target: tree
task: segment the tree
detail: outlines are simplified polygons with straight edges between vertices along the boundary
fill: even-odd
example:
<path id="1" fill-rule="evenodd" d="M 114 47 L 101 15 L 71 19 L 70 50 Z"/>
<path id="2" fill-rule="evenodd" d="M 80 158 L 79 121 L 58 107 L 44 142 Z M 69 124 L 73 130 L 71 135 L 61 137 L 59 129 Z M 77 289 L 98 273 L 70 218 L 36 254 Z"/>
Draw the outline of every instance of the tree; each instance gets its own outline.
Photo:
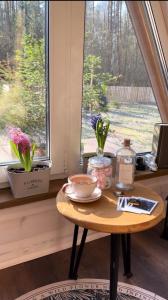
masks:
<path id="1" fill-rule="evenodd" d="M 45 34 L 46 20 L 45 16 L 46 12 L 45 8 L 47 4 L 45 1 L 0 1 L 0 123 L 1 135 L 6 135 L 6 127 L 10 126 L 22 128 L 26 133 L 30 134 L 35 141 L 37 146 L 42 144 L 45 148 L 46 140 L 46 128 L 47 104 L 46 100 L 47 90 L 47 85 L 45 81 L 45 77 L 47 72 L 46 68 L 45 53 L 46 48 L 45 46 L 46 38 Z"/>
<path id="2" fill-rule="evenodd" d="M 45 135 L 46 119 L 46 108 L 45 97 L 46 93 L 45 84 L 45 66 L 44 43 L 44 39 L 38 40 L 29 35 L 25 35 L 23 41 L 23 45 L 22 50 L 17 50 L 16 54 L 17 68 L 16 75 L 18 80 L 21 84 L 21 97 L 23 105 L 25 109 L 25 118 L 22 130 L 30 134 L 30 135 L 34 135 L 34 133 L 44 139 Z"/>
<path id="3" fill-rule="evenodd" d="M 114 75 L 120 78 L 117 83 L 118 85 L 125 86 L 150 86 L 149 78 L 144 65 L 143 60 L 137 41 L 136 37 L 129 15 L 126 5 L 124 1 L 96 1 L 96 3 L 92 1 L 87 1 L 85 34 L 85 58 L 89 55 L 100 57 L 102 62 L 101 67 L 102 72 Z"/>
<path id="4" fill-rule="evenodd" d="M 83 100 L 83 106 L 86 110 L 90 109 L 90 112 L 97 111 L 101 108 L 101 110 L 107 108 L 107 97 L 106 99 L 107 86 L 118 79 L 117 77 L 114 77 L 110 74 L 101 72 L 101 58 L 93 55 L 89 55 L 85 58 L 84 65 L 84 73 Z"/>

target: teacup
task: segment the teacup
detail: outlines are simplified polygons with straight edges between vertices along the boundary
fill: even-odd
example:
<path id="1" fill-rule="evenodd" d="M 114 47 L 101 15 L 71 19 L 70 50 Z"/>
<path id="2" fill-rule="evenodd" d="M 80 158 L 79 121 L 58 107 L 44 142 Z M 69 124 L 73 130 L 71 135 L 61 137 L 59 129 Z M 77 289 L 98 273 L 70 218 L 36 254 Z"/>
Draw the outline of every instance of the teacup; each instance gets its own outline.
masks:
<path id="1" fill-rule="evenodd" d="M 97 185 L 97 178 L 91 175 L 83 174 L 77 174 L 68 177 L 68 184 L 70 187 L 70 193 L 75 193 L 76 196 L 81 197 L 89 197 L 93 192 Z"/>

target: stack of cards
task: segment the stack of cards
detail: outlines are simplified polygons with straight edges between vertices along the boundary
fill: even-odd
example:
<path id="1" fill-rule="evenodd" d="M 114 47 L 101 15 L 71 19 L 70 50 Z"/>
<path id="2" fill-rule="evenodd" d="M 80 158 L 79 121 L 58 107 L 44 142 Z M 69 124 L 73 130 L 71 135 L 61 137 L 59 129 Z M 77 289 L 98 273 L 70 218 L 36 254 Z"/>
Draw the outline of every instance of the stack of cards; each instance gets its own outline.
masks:
<path id="1" fill-rule="evenodd" d="M 119 211 L 124 211 L 131 212 L 139 214 L 150 214 L 156 206 L 158 202 L 154 200 L 141 197 L 137 197 L 131 196 L 133 197 L 120 197 L 118 198 L 117 209 Z"/>

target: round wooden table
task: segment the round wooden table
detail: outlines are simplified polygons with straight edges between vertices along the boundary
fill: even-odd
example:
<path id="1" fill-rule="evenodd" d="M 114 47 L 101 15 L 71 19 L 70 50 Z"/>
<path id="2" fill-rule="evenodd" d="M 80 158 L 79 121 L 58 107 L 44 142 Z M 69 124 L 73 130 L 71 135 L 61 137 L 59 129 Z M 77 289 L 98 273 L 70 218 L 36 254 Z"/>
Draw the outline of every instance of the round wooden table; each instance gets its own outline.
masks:
<path id="1" fill-rule="evenodd" d="M 133 191 L 124 192 L 124 196 L 139 196 L 151 199 L 157 200 L 158 203 L 154 210 L 150 215 L 138 214 L 127 212 L 117 211 L 117 199 L 112 188 L 104 191 L 100 199 L 94 202 L 86 204 L 77 203 L 70 200 L 66 195 L 62 188 L 59 192 L 56 199 L 56 206 L 59 212 L 66 218 L 75 224 L 71 258 L 70 271 L 69 277 L 73 278 L 77 277 L 77 272 L 85 241 L 88 229 L 101 232 L 110 233 L 111 235 L 111 252 L 110 275 L 110 300 L 117 300 L 118 265 L 119 259 L 119 246 L 120 236 L 122 235 L 143 231 L 153 227 L 161 221 L 164 217 L 164 202 L 160 196 L 149 188 L 136 184 L 135 183 Z M 78 255 L 75 261 L 78 226 L 84 227 L 84 230 Z"/>

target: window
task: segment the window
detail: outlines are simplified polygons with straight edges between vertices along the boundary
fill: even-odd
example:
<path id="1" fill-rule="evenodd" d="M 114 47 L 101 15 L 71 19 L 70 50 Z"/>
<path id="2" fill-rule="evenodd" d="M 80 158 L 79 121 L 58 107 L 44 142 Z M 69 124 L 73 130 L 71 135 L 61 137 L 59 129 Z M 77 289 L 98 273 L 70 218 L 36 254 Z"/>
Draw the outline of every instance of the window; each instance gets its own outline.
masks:
<path id="1" fill-rule="evenodd" d="M 0 22 L 0 54 L 1 50 L 2 41 L 9 42 L 9 38 L 3 32 L 2 25 L 7 32 L 6 25 L 6 12 L 9 8 L 10 14 L 14 11 L 20 13 L 18 20 L 16 33 L 11 27 L 12 32 L 9 36 L 13 37 L 18 36 L 16 40 L 15 47 L 19 45 L 17 43 L 24 32 L 27 25 L 30 30 L 39 30 L 43 40 L 43 44 L 41 44 L 41 53 L 43 57 L 43 68 L 40 69 L 43 80 L 44 86 L 41 86 L 43 94 L 43 101 L 41 97 L 42 110 L 45 115 L 40 119 L 43 120 L 43 131 L 36 133 L 39 123 L 35 115 L 29 114 L 32 120 L 36 121 L 36 125 L 31 125 L 31 132 L 33 132 L 33 138 L 36 137 L 36 141 L 45 155 L 37 157 L 42 159 L 50 156 L 52 161 L 51 178 L 63 178 L 67 176 L 68 172 L 72 173 L 79 171 L 80 161 L 80 134 L 81 112 L 82 88 L 83 47 L 84 31 L 84 15 L 85 3 L 81 1 L 77 2 L 69 1 L 49 1 L 49 11 L 47 1 L 1 1 L 0 6 L 0 12 L 4 19 L 4 23 Z M 4 148 L 1 147 L 2 154 L 1 156 L 0 179 L 1 187 L 7 186 L 6 170 L 6 166 L 12 157 L 8 145 L 5 128 L 12 122 L 5 122 L 3 132 L 5 139 Z M 14 103 L 11 97 L 8 97 L 4 106 L 6 112 L 5 116 L 7 120 L 9 109 L 6 109 L 9 100 L 14 105 L 7 108 L 13 108 L 13 116 L 16 121 L 13 125 L 19 126 L 23 129 L 17 118 L 22 112 L 19 105 L 19 99 L 24 101 L 24 97 L 18 97 Z M 15 74 L 19 65 L 11 59 L 13 71 L 12 75 Z M 49 76 L 50 114 L 48 111 L 48 103 L 47 99 L 48 89 L 48 78 Z M 30 20 L 28 16 L 26 23 L 25 17 L 28 12 L 33 14 Z M 38 93 L 35 86 L 33 90 L 35 99 Z M 6 94 L 9 94 L 9 82 L 7 82 Z M 44 145 L 43 140 L 38 143 L 38 139 L 43 135 L 44 139 Z M 20 44 L 19 52 L 23 51 L 23 43 Z M 15 49 L 13 49 L 11 58 L 16 56 Z M 27 101 L 25 107 L 21 107 L 23 110 L 29 108 Z M 15 87 L 14 75 L 11 79 Z M 9 55 L 5 57 L 9 64 Z M 49 61 L 49 75 L 48 70 L 47 62 Z M 0 84 L 5 84 L 2 78 Z M 48 26 L 49 28 L 49 43 L 48 40 Z M 33 76 L 33 73 L 29 71 L 29 75 Z M 48 18 L 49 14 L 49 27 L 47 23 Z M 50 134 L 50 147 L 48 138 Z M 4 152 L 9 155 L 4 157 Z M 33 66 L 29 60 L 31 69 Z M 0 104 L 0 110 L 3 112 L 1 108 L 1 101 Z M 37 103 L 33 101 L 35 107 Z M 50 133 L 49 133 L 49 122 L 50 124 Z M 37 111 L 40 118 L 41 114 Z M 33 45 L 37 44 L 35 40 Z M 29 22 L 33 19 L 33 23 Z M 35 69 L 38 73 L 38 68 Z M 2 167 L 2 160 L 4 165 Z M 11 93 L 11 96 L 15 95 Z"/>
<path id="2" fill-rule="evenodd" d="M 149 81 L 129 17 L 125 3 L 118 1 L 86 1 L 86 23 L 85 18 L 85 1 L 49 1 L 49 13 L 47 1 L 0 1 L 0 57 L 5 51 L 1 49 L 2 41 L 6 50 L 8 40 L 16 38 L 14 48 L 9 44 L 10 51 L 13 51 L 11 56 L 6 55 L 5 71 L 8 75 L 7 70 L 12 68 L 12 77 L 4 77 L 4 68 L 0 67 L 0 109 L 1 114 L 0 123 L 3 127 L 0 132 L 1 144 L 5 142 L 5 128 L 10 125 L 9 118 L 9 113 L 13 108 L 14 125 L 22 127 L 19 122 L 22 113 L 29 109 L 28 102 L 21 106 L 19 101 L 26 101 L 24 97 L 17 97 L 14 103 L 12 99 L 15 93 L 10 93 L 9 87 L 12 82 L 12 88 L 16 85 L 17 73 L 24 70 L 19 67 L 20 61 L 14 61 L 10 59 L 23 50 L 24 44 L 20 44 L 19 51 L 14 51 L 19 44 L 19 40 L 26 30 L 26 26 L 31 30 L 38 30 L 43 40 L 42 49 L 44 61 L 42 70 L 41 68 L 43 98 L 42 102 L 43 120 L 43 130 L 39 131 L 39 125 L 38 118 L 29 111 L 29 117 L 36 122 L 31 122 L 30 135 L 32 131 L 41 152 L 37 154 L 40 159 L 51 157 L 52 163 L 52 178 L 61 178 L 73 173 L 80 172 L 81 142 L 85 152 L 96 150 L 96 140 L 90 125 L 91 110 L 87 103 L 87 76 L 89 72 L 87 63 L 90 59 L 97 66 L 95 74 L 99 89 L 98 99 L 101 100 L 98 107 L 93 103 L 92 111 L 100 110 L 106 116 L 110 118 L 112 131 L 107 142 L 105 151 L 115 152 L 123 138 L 129 135 L 137 152 L 150 151 L 154 123 L 160 121 L 159 113 L 151 90 Z M 9 28 L 13 32 L 5 36 L 4 30 L 10 32 L 5 26 L 10 25 L 11 17 L 13 10 L 20 14 L 18 18 L 17 29 L 15 33 L 16 25 Z M 5 145 L 0 150 L 3 151 L 0 162 L 5 164 L 11 160 L 10 152 L 6 150 L 8 146 L 7 139 Z M 84 28 L 86 26 L 85 39 L 84 94 L 84 99 L 82 105 L 82 92 Z M 32 18 L 36 20 L 32 23 L 24 18 L 28 12 L 33 14 Z M 5 172 L 0 167 L 0 182 L 5 181 Z M 37 99 L 38 92 L 36 84 L 33 89 L 34 95 L 32 100 Z M 48 111 L 48 76 L 50 81 L 49 88 L 50 115 Z M 8 24 L 6 11 L 10 10 L 9 24 Z M 123 55 L 117 56 L 117 46 Z M 33 109 L 35 108 L 37 103 L 33 100 Z M 8 152 L 8 157 L 4 159 L 4 153 Z M 120 47 L 128 43 L 128 48 Z M 5 93 L 5 99 L 1 96 L 1 92 Z M 81 139 L 81 121 L 82 123 L 82 142 Z M 49 61 L 49 77 L 48 74 L 48 59 Z M 93 87 L 93 97 L 96 90 Z M 49 43 L 48 40 L 48 26 L 49 28 Z M 112 42 L 112 49 L 108 46 Z M 39 109 L 37 116 L 41 116 Z M 50 134 L 50 148 L 48 138 Z M 47 21 L 49 15 L 49 27 Z M 118 28 L 118 17 L 120 26 Z M 34 74 L 29 71 L 30 76 Z M 132 58 L 129 53 L 133 53 Z M 111 104 L 107 102 L 111 99 Z M 145 97 L 143 88 L 146 92 Z M 92 96 L 91 92 L 88 97 Z"/>
<path id="3" fill-rule="evenodd" d="M 168 90 L 168 69 L 166 61 L 166 56 L 168 52 L 166 52 L 167 48 L 164 42 L 165 41 L 167 36 L 167 32 L 165 33 L 164 21 L 164 17 L 163 13 L 165 13 L 166 13 L 166 9 L 165 12 L 164 11 L 164 6 L 162 12 L 162 7 L 163 3 L 159 3 L 160 7 L 159 8 L 158 3 L 152 3 L 149 1 L 144 1 L 144 4 L 146 12 L 147 17 L 146 15 L 147 20 L 151 25 L 150 27 L 152 35 L 153 40 L 153 44 L 157 52 L 158 57 L 161 69 L 165 80 L 165 84 Z M 161 10 L 160 14 L 156 13 L 157 10 Z M 162 17 L 161 19 L 160 15 L 161 13 Z M 157 22 L 157 27 L 156 24 L 156 20 Z"/>
<path id="4" fill-rule="evenodd" d="M 47 59 L 48 55 L 47 38 L 48 38 L 47 29 L 48 24 L 47 19 L 47 2 L 43 1 L 0 1 L 0 164 L 5 164 L 15 160 L 10 150 L 7 133 L 8 126 L 19 127 L 31 137 L 36 144 L 36 158 L 49 158 L 49 144 L 48 99 L 48 63 Z"/>
<path id="5" fill-rule="evenodd" d="M 81 143 L 83 152 L 92 152 L 96 150 L 97 146 L 94 132 L 90 125 L 90 121 L 91 115 L 99 112 L 110 120 L 111 126 L 111 131 L 106 142 L 105 151 L 116 153 L 117 149 L 121 147 L 121 144 L 124 138 L 131 138 L 132 146 L 137 153 L 151 151 L 154 124 L 161 121 L 160 116 L 152 90 L 150 82 L 129 15 L 126 5 L 124 1 L 86 1 L 85 32 L 84 60 L 83 93 L 82 118 L 82 130 Z"/>

